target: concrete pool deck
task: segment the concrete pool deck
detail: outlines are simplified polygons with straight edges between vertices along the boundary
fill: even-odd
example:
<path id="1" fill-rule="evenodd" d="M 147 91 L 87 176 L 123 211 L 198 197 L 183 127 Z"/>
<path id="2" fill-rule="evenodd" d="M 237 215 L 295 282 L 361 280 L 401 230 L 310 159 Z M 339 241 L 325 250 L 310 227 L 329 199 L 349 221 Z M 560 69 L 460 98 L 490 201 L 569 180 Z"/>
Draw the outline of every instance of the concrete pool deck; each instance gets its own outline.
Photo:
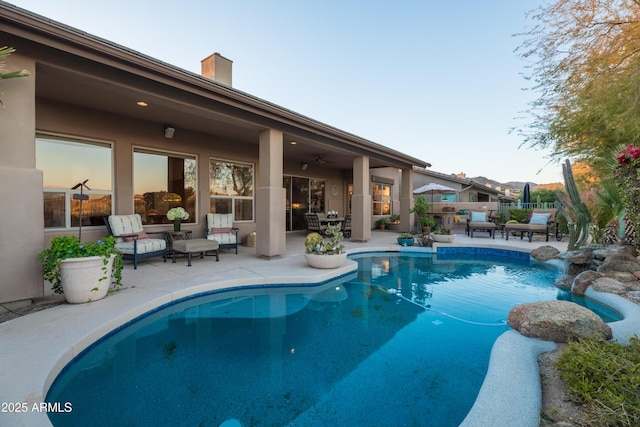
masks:
<path id="1" fill-rule="evenodd" d="M 0 389 L 0 403 L 14 410 L 0 414 L 0 425 L 39 427 L 51 425 L 45 412 L 39 411 L 47 390 L 63 367 L 89 345 L 108 332 L 146 312 L 164 304 L 192 295 L 213 290 L 256 284 L 278 284 L 322 282 L 354 270 L 357 263 L 349 260 L 337 270 L 318 270 L 307 267 L 303 254 L 305 232 L 294 232 L 287 235 L 287 254 L 277 259 L 267 260 L 256 257 L 254 248 L 240 246 L 238 256 L 231 252 L 221 251 L 220 262 L 215 262 L 215 257 L 195 258 L 189 268 L 186 259 L 180 257 L 175 264 L 156 259 L 143 261 L 135 271 L 129 263 L 125 263 L 123 290 L 95 303 L 77 305 L 63 304 L 0 324 L 0 364 L 3 368 L 3 380 Z M 539 425 L 541 399 L 537 355 L 554 344 L 525 338 L 510 330 L 506 338 L 500 337 L 492 353 L 489 372 L 475 405 L 463 425 L 468 426 L 512 426 L 514 415 L 519 425 Z M 498 237 L 494 239 L 476 235 L 473 239 L 459 233 L 454 243 L 441 246 L 462 246 L 504 249 L 528 252 L 542 245 L 551 245 L 562 251 L 566 250 L 567 242 L 511 239 L 507 241 Z M 365 243 L 345 241 L 346 250 L 351 253 L 367 251 L 396 251 L 401 249 L 396 242 L 397 232 L 385 231 L 373 231 L 371 240 Z M 624 327 L 622 333 L 628 333 L 634 327 Z M 538 342 L 524 346 L 521 340 Z M 514 378 L 513 372 L 520 372 L 524 377 Z M 610 298 L 609 306 L 619 302 Z"/>

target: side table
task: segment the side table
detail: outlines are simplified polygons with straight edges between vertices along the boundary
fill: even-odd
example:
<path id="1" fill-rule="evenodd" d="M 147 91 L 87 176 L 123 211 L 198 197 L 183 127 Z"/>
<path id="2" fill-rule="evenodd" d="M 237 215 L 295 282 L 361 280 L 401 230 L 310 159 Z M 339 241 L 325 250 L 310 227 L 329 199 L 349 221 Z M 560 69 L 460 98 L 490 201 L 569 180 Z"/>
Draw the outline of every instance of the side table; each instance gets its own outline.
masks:
<path id="1" fill-rule="evenodd" d="M 190 240 L 192 235 L 192 230 L 179 231 L 175 231 L 171 230 L 172 231 L 166 231 L 164 232 L 167 245 L 167 256 L 173 255 L 173 242 L 179 240 Z"/>

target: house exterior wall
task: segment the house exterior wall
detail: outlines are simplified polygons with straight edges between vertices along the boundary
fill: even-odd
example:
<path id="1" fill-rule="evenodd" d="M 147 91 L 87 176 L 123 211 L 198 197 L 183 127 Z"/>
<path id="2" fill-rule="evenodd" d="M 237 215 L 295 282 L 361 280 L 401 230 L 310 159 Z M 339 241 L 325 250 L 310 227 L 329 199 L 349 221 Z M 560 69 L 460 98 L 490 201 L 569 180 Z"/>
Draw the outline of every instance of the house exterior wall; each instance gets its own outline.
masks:
<path id="1" fill-rule="evenodd" d="M 0 110 L 0 192 L 3 202 L 3 219 L 0 223 L 0 271 L 3 275 L 0 279 L 0 302 L 15 301 L 42 295 L 42 266 L 36 256 L 42 248 L 43 234 L 43 223 L 42 175 L 35 167 L 35 144 L 34 139 L 35 117 L 35 95 L 36 91 L 34 71 L 32 76 L 3 80 L 1 97 L 4 105 Z M 35 61 L 23 56 L 11 55 L 6 62 L 6 70 L 17 70 L 22 69 L 35 70 Z"/>
<path id="2" fill-rule="evenodd" d="M 40 263 L 36 255 L 48 245 L 51 236 L 77 234 L 77 228 L 62 230 L 45 230 L 43 220 L 43 180 L 41 171 L 35 169 L 35 138 L 37 134 L 67 136 L 77 140 L 87 139 L 98 140 L 113 144 L 113 192 L 113 214 L 131 214 L 134 210 L 133 177 L 133 147 L 147 148 L 169 153 L 176 153 L 196 156 L 198 170 L 196 223 L 183 223 L 183 230 L 192 230 L 194 238 L 204 236 L 206 214 L 210 212 L 209 183 L 209 158 L 218 158 L 254 164 L 254 191 L 260 187 L 259 145 L 219 139 L 213 136 L 180 129 L 171 140 L 164 137 L 164 129 L 157 124 L 94 110 L 90 110 L 43 99 L 35 100 L 33 87 L 35 79 L 25 77 L 15 91 L 7 88 L 3 100 L 7 107 L 6 113 L 22 116 L 16 122 L 21 126 L 8 126 L 9 120 L 0 120 L 0 129 L 11 143 L 0 145 L 3 155 L 0 160 L 1 193 L 12 199 L 21 213 L 10 221 L 0 222 L 4 238 L 0 240 L 0 265 L 6 274 L 0 286 L 0 302 L 14 301 L 50 294 L 47 284 L 43 282 Z M 326 207 L 345 212 L 343 172 L 327 168 L 305 173 L 307 177 L 326 180 L 328 188 L 335 183 L 339 191 L 337 197 L 327 190 Z M 107 234 L 105 226 L 82 226 L 82 240 L 95 240 Z M 245 241 L 247 235 L 256 230 L 259 209 L 255 208 L 254 221 L 234 223 L 240 230 L 240 242 Z M 15 241 L 27 242 L 28 254 L 15 250 Z M 170 229 L 169 224 L 144 226 L 151 231 Z M 291 164 L 284 168 L 284 173 L 299 174 L 299 168 Z M 281 173 L 276 183 L 271 183 L 283 191 Z M 279 246 L 284 245 L 284 234 L 281 235 Z M 24 268 L 16 269 L 15 264 L 26 264 Z M 16 182 L 25 182 L 17 187 Z M 284 200 L 280 209 L 284 210 Z"/>

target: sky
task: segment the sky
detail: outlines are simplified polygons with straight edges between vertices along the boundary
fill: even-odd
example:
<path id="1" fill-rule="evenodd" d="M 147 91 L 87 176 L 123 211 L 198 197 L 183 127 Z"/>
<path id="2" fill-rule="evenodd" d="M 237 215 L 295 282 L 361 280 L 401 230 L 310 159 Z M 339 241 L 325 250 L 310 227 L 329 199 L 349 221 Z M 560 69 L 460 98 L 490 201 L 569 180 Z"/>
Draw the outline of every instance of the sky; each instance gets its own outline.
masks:
<path id="1" fill-rule="evenodd" d="M 396 2 L 373 0 L 324 0 L 320 1 L 288 0 L 206 0 L 201 1 L 129 0 L 10 0 L 12 4 L 111 41 L 199 75 L 201 60 L 216 52 L 233 61 L 233 87 L 303 115 L 430 163 L 432 170 L 447 174 L 464 172 L 467 177 L 483 176 L 500 182 L 515 181 L 542 183 L 562 182 L 561 165 L 548 159 L 549 152 L 529 149 L 512 129 L 527 124 L 522 118 L 536 96 L 523 76 L 528 64 L 513 51 L 524 41 L 520 34 L 535 24 L 525 14 L 541 5 L 541 0 L 401 0 Z"/>

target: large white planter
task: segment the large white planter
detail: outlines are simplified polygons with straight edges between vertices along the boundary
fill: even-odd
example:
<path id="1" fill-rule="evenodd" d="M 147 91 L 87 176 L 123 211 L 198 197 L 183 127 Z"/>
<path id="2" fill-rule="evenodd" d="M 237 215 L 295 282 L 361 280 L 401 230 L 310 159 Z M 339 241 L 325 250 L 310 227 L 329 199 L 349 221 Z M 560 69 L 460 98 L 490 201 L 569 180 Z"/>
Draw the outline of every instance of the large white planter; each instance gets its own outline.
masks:
<path id="1" fill-rule="evenodd" d="M 346 253 L 339 254 L 333 255 L 323 255 L 311 254 L 305 253 L 305 258 L 310 266 L 314 268 L 323 269 L 331 269 L 339 267 L 345 262 L 347 255 Z"/>
<path id="2" fill-rule="evenodd" d="M 455 234 L 443 235 L 445 234 L 431 234 L 431 239 L 435 242 L 447 243 L 451 243 L 454 239 L 455 238 Z"/>
<path id="3" fill-rule="evenodd" d="M 93 257 L 75 258 L 71 258 L 61 261 L 59 266 L 61 282 L 64 294 L 68 303 L 84 303 L 99 300 L 105 297 L 109 289 L 115 256 L 111 256 L 107 264 L 107 271 L 102 270 L 104 257 L 98 256 Z M 100 279 L 106 276 L 102 281 Z"/>

